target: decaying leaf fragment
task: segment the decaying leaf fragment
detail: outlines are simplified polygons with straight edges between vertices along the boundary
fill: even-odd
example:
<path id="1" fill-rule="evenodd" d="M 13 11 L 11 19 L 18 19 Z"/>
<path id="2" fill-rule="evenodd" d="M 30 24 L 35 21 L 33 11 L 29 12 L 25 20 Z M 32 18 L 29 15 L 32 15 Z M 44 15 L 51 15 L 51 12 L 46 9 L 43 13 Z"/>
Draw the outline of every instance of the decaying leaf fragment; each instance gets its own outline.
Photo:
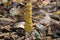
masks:
<path id="1" fill-rule="evenodd" d="M 14 20 L 7 18 L 0 18 L 0 23 L 5 24 L 9 24 L 13 22 L 14 22 Z"/>
<path id="2" fill-rule="evenodd" d="M 15 27 L 17 28 L 21 28 L 25 29 L 25 25 L 24 27 L 25 23 L 26 22 L 21 22 L 17 23 Z"/>

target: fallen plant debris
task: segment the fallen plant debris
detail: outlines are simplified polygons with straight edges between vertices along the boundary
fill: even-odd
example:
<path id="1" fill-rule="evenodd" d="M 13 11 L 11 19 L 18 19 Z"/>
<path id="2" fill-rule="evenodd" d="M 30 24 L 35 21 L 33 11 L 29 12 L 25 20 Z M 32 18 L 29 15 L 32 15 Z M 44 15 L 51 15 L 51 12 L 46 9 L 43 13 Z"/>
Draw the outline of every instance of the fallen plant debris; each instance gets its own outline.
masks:
<path id="1" fill-rule="evenodd" d="M 0 0 L 0 40 L 60 40 L 60 0 Z"/>

